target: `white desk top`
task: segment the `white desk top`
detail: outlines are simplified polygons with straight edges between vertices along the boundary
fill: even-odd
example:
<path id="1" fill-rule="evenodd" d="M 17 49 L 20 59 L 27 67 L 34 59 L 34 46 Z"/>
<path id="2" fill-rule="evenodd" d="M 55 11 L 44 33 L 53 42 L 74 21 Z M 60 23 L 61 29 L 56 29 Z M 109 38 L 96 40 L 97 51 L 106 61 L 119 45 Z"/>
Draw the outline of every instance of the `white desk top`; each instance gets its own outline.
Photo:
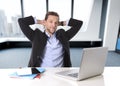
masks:
<path id="1" fill-rule="evenodd" d="M 34 80 L 26 79 L 11 78 L 7 75 L 14 72 L 18 69 L 0 69 L 0 79 L 1 85 L 6 86 L 120 86 L 120 67 L 105 67 L 104 73 L 102 75 L 92 78 L 81 81 L 77 81 L 69 80 L 65 78 L 60 77 L 55 75 L 54 73 L 61 70 L 65 70 L 68 68 L 46 68 L 46 71 L 42 75 L 40 79 L 32 79 Z"/>

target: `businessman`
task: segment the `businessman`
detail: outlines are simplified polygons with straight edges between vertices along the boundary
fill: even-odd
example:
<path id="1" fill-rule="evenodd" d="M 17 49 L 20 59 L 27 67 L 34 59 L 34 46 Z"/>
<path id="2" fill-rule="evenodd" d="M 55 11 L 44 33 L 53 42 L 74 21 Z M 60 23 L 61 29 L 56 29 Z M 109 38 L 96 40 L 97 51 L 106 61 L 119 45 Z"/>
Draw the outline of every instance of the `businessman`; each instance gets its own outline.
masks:
<path id="1" fill-rule="evenodd" d="M 22 31 L 30 41 L 32 43 L 32 47 L 31 56 L 29 62 L 28 67 L 70 67 L 72 66 L 70 58 L 69 41 L 79 30 L 81 27 L 83 23 L 82 21 L 75 19 L 71 18 L 67 21 L 63 21 L 59 22 L 59 17 L 58 13 L 51 11 L 47 13 L 46 12 L 45 19 L 43 20 L 38 20 L 31 16 L 26 17 L 24 18 L 20 18 L 18 21 Z M 44 31 L 42 31 L 38 28 L 34 29 L 36 30 L 31 29 L 29 25 L 35 24 L 36 23 L 44 25 Z M 57 26 L 60 25 L 66 25 L 66 24 L 71 27 L 69 30 L 65 31 L 65 30 L 61 28 L 62 29 L 57 30 Z"/>

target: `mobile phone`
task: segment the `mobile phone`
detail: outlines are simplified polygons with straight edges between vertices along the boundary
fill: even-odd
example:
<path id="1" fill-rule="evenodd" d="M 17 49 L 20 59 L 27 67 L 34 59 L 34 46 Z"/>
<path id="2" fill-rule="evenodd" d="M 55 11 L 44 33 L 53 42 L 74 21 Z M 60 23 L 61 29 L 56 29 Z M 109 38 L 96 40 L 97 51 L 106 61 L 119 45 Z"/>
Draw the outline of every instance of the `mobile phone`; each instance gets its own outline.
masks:
<path id="1" fill-rule="evenodd" d="M 39 71 L 34 67 L 31 68 L 32 74 L 37 74 L 41 72 Z"/>

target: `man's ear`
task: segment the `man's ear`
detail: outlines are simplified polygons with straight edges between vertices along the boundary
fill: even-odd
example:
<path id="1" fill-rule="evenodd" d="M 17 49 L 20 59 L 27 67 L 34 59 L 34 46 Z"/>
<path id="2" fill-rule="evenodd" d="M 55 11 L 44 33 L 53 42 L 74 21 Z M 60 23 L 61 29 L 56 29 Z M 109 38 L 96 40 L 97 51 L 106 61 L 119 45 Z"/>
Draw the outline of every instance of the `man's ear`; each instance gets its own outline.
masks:
<path id="1" fill-rule="evenodd" d="M 46 20 L 43 20 L 43 24 L 45 27 L 46 24 Z"/>

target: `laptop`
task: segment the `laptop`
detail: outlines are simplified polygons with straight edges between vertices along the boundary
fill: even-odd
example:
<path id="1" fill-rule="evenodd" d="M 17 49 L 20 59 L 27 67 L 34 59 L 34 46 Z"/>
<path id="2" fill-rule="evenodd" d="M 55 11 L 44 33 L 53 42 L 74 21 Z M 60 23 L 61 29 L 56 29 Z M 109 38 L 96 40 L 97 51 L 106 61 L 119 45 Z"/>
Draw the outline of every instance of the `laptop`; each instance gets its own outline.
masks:
<path id="1" fill-rule="evenodd" d="M 104 68 L 106 61 L 108 50 L 108 48 L 106 47 L 93 47 L 91 48 L 84 48 L 82 54 L 82 58 L 80 64 L 80 68 L 72 69 L 71 67 L 70 69 L 65 71 L 65 70 L 60 71 L 55 73 L 56 75 L 64 77 L 69 79 L 78 80 L 82 80 L 93 77 L 97 76 L 102 74 L 104 70 Z"/>

